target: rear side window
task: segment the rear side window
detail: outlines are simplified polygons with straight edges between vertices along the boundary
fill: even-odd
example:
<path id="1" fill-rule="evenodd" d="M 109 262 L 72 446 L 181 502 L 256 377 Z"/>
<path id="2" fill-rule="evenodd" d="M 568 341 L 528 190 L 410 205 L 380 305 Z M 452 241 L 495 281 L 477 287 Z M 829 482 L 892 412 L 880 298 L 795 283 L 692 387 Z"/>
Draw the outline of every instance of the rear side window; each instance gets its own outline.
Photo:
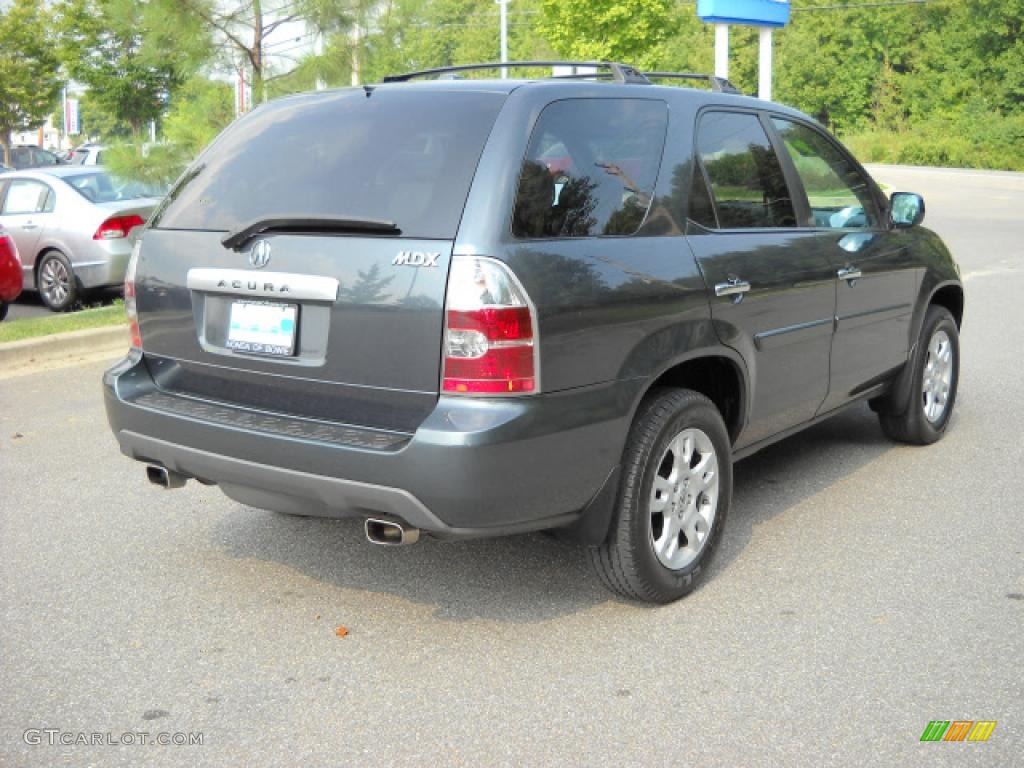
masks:
<path id="1" fill-rule="evenodd" d="M 635 234 L 641 226 L 651 205 L 664 145 L 668 118 L 667 105 L 662 101 L 638 99 L 571 99 L 553 103 L 544 109 L 533 131 L 520 174 L 512 225 L 513 236 L 524 238 L 552 238 Z"/>
<path id="2" fill-rule="evenodd" d="M 232 231 L 253 220 L 293 215 L 385 219 L 394 221 L 404 237 L 449 239 L 454 237 L 478 160 L 505 96 L 496 93 L 423 91 L 383 86 L 368 92 L 361 88 L 272 101 L 229 127 L 183 176 L 154 217 L 153 226 L 169 229 Z"/>
<path id="3" fill-rule="evenodd" d="M 793 227 L 797 224 L 794 208 L 779 160 L 759 119 L 754 114 L 725 112 L 708 112 L 701 117 L 698 132 L 698 153 L 710 183 L 719 229 Z"/>
<path id="4" fill-rule="evenodd" d="M 64 181 L 83 197 L 91 202 L 100 203 L 105 203 L 149 197 L 160 197 L 163 192 L 159 185 L 135 181 L 128 181 L 115 177 L 104 171 L 96 169 L 97 171 L 64 176 Z"/>

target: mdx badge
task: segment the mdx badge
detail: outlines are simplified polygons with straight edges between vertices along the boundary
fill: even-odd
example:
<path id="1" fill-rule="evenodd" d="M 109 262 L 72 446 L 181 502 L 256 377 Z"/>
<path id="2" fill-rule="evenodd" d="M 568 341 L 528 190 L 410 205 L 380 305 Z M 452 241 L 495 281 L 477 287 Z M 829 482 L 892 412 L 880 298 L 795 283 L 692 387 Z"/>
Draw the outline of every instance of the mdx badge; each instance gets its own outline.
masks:
<path id="1" fill-rule="evenodd" d="M 271 243 L 267 240 L 261 239 L 254 244 L 248 256 L 248 260 L 251 265 L 256 268 L 264 268 L 269 262 L 271 254 Z"/>
<path id="2" fill-rule="evenodd" d="M 420 267 L 438 267 L 437 261 L 440 257 L 440 252 L 400 251 L 392 261 L 392 265 L 402 265 Z"/>

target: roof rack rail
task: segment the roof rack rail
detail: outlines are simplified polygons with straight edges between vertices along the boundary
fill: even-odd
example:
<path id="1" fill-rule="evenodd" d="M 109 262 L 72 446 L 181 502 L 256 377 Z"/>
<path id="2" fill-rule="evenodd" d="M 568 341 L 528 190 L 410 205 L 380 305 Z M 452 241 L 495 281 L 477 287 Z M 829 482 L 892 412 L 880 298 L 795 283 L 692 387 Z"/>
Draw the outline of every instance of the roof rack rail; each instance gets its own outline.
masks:
<path id="1" fill-rule="evenodd" d="M 449 66 L 403 73 L 384 77 L 382 82 L 405 82 L 415 78 L 437 75 L 451 75 L 462 72 L 503 69 L 565 66 L 570 67 L 588 67 L 608 70 L 612 80 L 621 83 L 648 84 L 647 78 L 638 70 L 631 66 L 615 62 L 603 61 L 515 61 Z M 578 73 L 559 77 L 575 78 L 600 77 L 602 73 Z"/>
<path id="2" fill-rule="evenodd" d="M 741 91 L 727 79 L 714 75 L 697 73 L 667 72 L 651 71 L 642 73 L 644 77 L 648 79 L 671 79 L 702 80 L 708 82 L 712 91 L 717 92 L 730 94 L 743 95 Z"/>

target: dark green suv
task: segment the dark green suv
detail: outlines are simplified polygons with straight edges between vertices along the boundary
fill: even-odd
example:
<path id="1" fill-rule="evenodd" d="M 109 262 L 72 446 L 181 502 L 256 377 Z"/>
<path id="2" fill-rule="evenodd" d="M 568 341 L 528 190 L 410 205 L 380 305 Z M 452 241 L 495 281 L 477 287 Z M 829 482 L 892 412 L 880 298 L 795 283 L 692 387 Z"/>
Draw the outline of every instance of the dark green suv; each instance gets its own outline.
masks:
<path id="1" fill-rule="evenodd" d="M 598 574 L 610 588 L 627 597 L 664 603 L 693 589 L 720 539 L 730 504 L 733 462 L 859 401 L 871 402 L 887 435 L 909 443 L 930 444 L 947 430 L 956 395 L 963 293 L 957 266 L 939 237 L 921 226 L 924 202 L 914 194 L 884 194 L 850 154 L 812 119 L 792 109 L 739 95 L 724 81 L 705 77 L 712 90 L 676 86 L 683 77 L 603 63 L 587 74 L 548 78 L 538 64 L 513 66 L 535 78 L 459 79 L 479 66 L 400 76 L 378 85 L 301 95 L 271 102 L 233 124 L 194 162 L 150 220 L 130 264 L 125 291 L 134 349 L 104 376 L 109 420 L 124 453 L 147 464 L 152 482 L 175 488 L 189 478 L 215 484 L 240 503 L 292 514 L 363 517 L 371 542 L 407 545 L 424 533 L 450 539 L 553 529 L 590 547 Z"/>

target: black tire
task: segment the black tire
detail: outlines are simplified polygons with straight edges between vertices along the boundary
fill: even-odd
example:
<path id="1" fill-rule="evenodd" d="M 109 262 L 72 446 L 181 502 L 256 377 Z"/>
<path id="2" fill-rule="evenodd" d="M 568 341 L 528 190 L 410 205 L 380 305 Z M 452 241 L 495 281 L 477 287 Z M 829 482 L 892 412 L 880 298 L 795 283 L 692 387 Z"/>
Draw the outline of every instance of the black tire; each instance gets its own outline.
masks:
<path id="1" fill-rule="evenodd" d="M 58 251 L 49 251 L 41 257 L 37 272 L 37 288 L 41 299 L 48 308 L 55 312 L 64 312 L 73 307 L 79 296 L 78 282 L 70 262 L 64 254 Z"/>
<path id="2" fill-rule="evenodd" d="M 934 443 L 943 436 L 949 424 L 955 403 L 959 378 L 960 349 L 957 324 L 947 308 L 932 304 L 927 310 L 920 335 L 913 354 L 903 375 L 909 377 L 909 383 L 898 381 L 894 392 L 879 411 L 879 419 L 883 432 L 892 440 L 911 444 L 924 445 Z M 926 414 L 926 397 L 924 391 L 925 373 L 930 361 L 930 343 L 940 332 L 945 334 L 949 341 L 952 359 L 952 376 L 944 402 L 945 406 L 940 415 L 931 421 Z M 895 400 L 901 390 L 905 392 L 902 401 Z"/>
<path id="3" fill-rule="evenodd" d="M 623 458 L 623 471 L 618 500 L 607 538 L 602 545 L 590 548 L 592 562 L 598 575 L 608 589 L 629 599 L 665 604 L 685 596 L 697 586 L 714 553 L 731 503 L 732 469 L 730 442 L 721 414 L 709 399 L 694 391 L 679 389 L 659 389 L 651 393 L 642 405 L 631 428 Z M 660 516 L 665 526 L 665 517 L 652 511 L 652 497 L 655 475 L 665 470 L 664 463 L 669 444 L 685 430 L 699 430 L 713 445 L 718 470 L 717 503 L 710 527 L 694 559 L 683 567 L 674 570 L 663 563 L 655 551 L 656 518 Z"/>
<path id="4" fill-rule="evenodd" d="M 0 302 L 0 323 L 5 319 L 8 312 L 9 304 L 5 302 Z"/>

